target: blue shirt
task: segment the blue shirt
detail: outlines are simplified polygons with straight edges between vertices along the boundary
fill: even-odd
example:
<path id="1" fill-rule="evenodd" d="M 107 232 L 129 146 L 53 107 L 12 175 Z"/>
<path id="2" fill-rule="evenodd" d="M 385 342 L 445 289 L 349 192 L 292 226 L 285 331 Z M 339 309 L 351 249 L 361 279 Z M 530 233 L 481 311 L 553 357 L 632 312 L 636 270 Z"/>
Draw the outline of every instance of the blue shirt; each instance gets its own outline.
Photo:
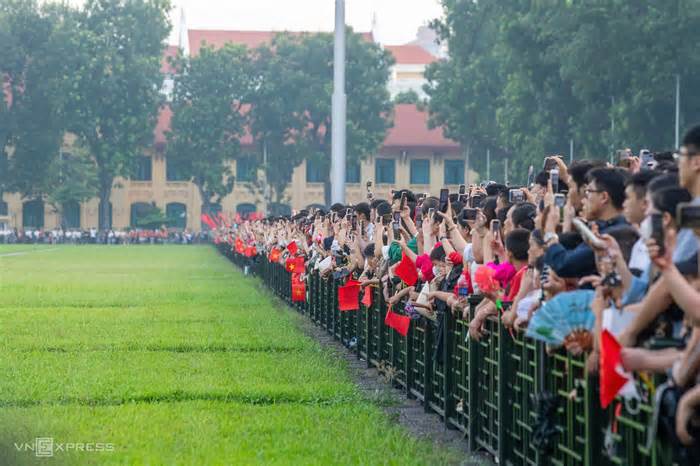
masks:
<path id="1" fill-rule="evenodd" d="M 575 248 L 571 250 L 565 249 L 561 244 L 557 243 L 549 247 L 545 253 L 544 260 L 547 265 L 560 277 L 565 278 L 579 278 L 584 276 L 597 274 L 597 269 L 595 261 L 595 255 L 592 249 L 584 241 Z M 613 229 L 623 227 L 629 225 L 623 216 L 618 216 L 608 221 L 596 221 L 600 233 L 606 233 Z"/>

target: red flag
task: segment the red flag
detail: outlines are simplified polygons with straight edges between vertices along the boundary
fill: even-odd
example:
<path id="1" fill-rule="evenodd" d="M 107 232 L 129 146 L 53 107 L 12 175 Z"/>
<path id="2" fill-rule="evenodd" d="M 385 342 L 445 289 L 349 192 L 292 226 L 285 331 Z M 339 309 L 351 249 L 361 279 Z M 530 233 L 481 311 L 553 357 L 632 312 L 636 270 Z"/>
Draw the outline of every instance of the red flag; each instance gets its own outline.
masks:
<path id="1" fill-rule="evenodd" d="M 408 333 L 411 319 L 407 316 L 405 316 L 395 313 L 388 309 L 385 319 L 385 324 L 393 329 L 403 336 L 406 336 Z"/>
<path id="2" fill-rule="evenodd" d="M 349 280 L 345 285 L 338 288 L 338 305 L 340 311 L 348 311 L 359 310 L 359 299 L 360 285 L 358 281 Z"/>
<path id="3" fill-rule="evenodd" d="M 257 253 L 257 251 L 255 246 L 248 246 L 247 248 L 246 246 L 244 253 L 246 257 L 252 257 L 256 255 Z"/>
<path id="4" fill-rule="evenodd" d="M 279 249 L 275 248 L 273 248 L 270 253 L 268 258 L 270 263 L 276 263 L 279 261 L 280 255 L 281 253 Z"/>
<path id="5" fill-rule="evenodd" d="M 305 269 L 305 258 L 302 256 L 298 256 L 294 258 L 294 271 L 297 273 L 303 273 Z"/>
<path id="6" fill-rule="evenodd" d="M 288 257 L 285 262 L 285 268 L 287 272 L 294 273 L 295 271 L 296 266 L 296 262 L 294 257 Z"/>
<path id="7" fill-rule="evenodd" d="M 216 229 L 217 226 L 215 222 L 206 214 L 201 214 L 200 218 L 202 222 L 206 224 L 210 229 Z"/>
<path id="8" fill-rule="evenodd" d="M 304 281 L 300 279 L 300 274 L 296 273 L 292 275 L 291 287 L 292 297 L 292 302 L 306 302 L 306 286 Z"/>
<path id="9" fill-rule="evenodd" d="M 287 249 L 292 255 L 296 255 L 298 251 L 298 247 L 296 243 L 296 241 L 292 241 L 287 245 Z"/>
<path id="10" fill-rule="evenodd" d="M 244 246 L 243 242 L 240 238 L 236 238 L 235 243 L 235 249 L 238 254 L 243 254 L 244 252 Z"/>
<path id="11" fill-rule="evenodd" d="M 366 308 L 368 308 L 372 306 L 372 287 L 369 285 L 365 287 L 364 292 L 363 298 L 361 302 Z"/>
<path id="12" fill-rule="evenodd" d="M 600 404 L 604 410 L 614 399 L 622 387 L 628 382 L 628 378 L 620 374 L 622 366 L 621 359 L 621 346 L 612 334 L 605 328 L 601 333 L 601 343 L 599 363 L 600 387 Z"/>
<path id="13" fill-rule="evenodd" d="M 416 267 L 412 260 L 404 253 L 402 256 L 402 259 L 397 267 L 396 266 L 395 273 L 396 275 L 409 286 L 414 286 L 418 279 L 418 275 Z"/>

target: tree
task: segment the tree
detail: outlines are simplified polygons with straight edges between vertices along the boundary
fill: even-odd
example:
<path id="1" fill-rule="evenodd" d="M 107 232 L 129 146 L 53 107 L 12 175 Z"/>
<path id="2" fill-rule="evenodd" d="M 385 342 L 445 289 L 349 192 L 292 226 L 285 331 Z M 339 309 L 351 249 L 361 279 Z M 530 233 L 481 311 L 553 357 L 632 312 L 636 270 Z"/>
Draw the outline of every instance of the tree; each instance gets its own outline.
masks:
<path id="1" fill-rule="evenodd" d="M 420 97 L 416 91 L 412 89 L 401 92 L 396 95 L 393 100 L 394 104 L 411 104 L 418 105 L 422 103 Z"/>
<path id="2" fill-rule="evenodd" d="M 2 91 L 0 95 L 0 199 L 3 191 L 16 191 L 27 197 L 41 197 L 43 184 L 51 160 L 57 156 L 62 141 L 65 122 L 61 110 L 59 97 L 65 88 L 66 80 L 60 71 L 63 57 L 58 40 L 57 28 L 66 9 L 60 6 L 47 6 L 40 8 L 35 0 L 0 0 L 0 58 L 0 74 Z"/>
<path id="3" fill-rule="evenodd" d="M 480 155 L 490 148 L 495 158 L 509 156 L 515 179 L 523 182 L 527 164 L 540 164 L 544 155 L 568 152 L 570 139 L 574 141 L 577 157 L 606 158 L 618 147 L 665 149 L 673 145 L 674 97 L 676 76 L 680 76 L 682 87 L 681 120 L 691 122 L 700 117 L 700 76 L 692 72 L 700 64 L 690 39 L 700 16 L 699 0 L 588 2 L 523 2 L 519 0 L 489 0 L 474 2 L 459 0 L 442 0 L 444 19 L 433 22 L 441 41 L 449 43 L 449 58 L 429 66 L 427 73 L 432 123 L 446 126 L 446 134 Z M 483 170 L 483 157 L 470 157 L 477 169 Z"/>
<path id="4" fill-rule="evenodd" d="M 66 229 L 66 220 L 65 215 L 66 207 L 70 204 L 83 202 L 95 197 L 99 188 L 96 165 L 94 161 L 85 150 L 75 146 L 73 153 L 62 153 L 50 164 L 43 189 L 46 194 L 47 201 L 61 217 L 61 226 Z"/>
<path id="5" fill-rule="evenodd" d="M 333 35 L 325 33 L 299 35 L 284 35 L 275 45 L 275 52 L 287 60 L 289 73 L 284 77 L 298 90 L 294 96 L 296 104 L 294 130 L 291 134 L 293 144 L 300 150 L 307 154 L 306 159 L 320 165 L 324 173 L 330 174 L 332 119 L 333 65 Z M 349 30 L 347 37 L 347 58 L 346 69 L 347 91 L 347 158 L 351 161 L 358 161 L 377 150 L 383 142 L 387 131 L 391 126 L 393 108 L 387 86 L 393 59 L 389 52 L 383 50 L 376 44 L 367 41 L 364 37 Z M 330 203 L 330 175 L 328 175 L 324 188 L 326 205 Z"/>
<path id="6" fill-rule="evenodd" d="M 72 83 L 65 96 L 70 131 L 78 137 L 79 144 L 87 148 L 96 162 L 99 186 L 100 205 L 108 206 L 115 178 L 121 176 L 128 177 L 133 173 L 137 156 L 152 144 L 156 119 L 162 97 L 159 91 L 164 80 L 160 71 L 163 48 L 170 29 L 167 15 L 170 8 L 169 0 L 87 0 L 83 8 L 74 11 L 71 18 L 64 24 L 65 40 L 62 44 L 70 53 L 66 54 L 65 69 L 69 70 Z M 100 225 L 109 225 L 109 209 L 104 208 Z"/>
<path id="7" fill-rule="evenodd" d="M 241 155 L 240 140 L 245 134 L 246 113 L 249 109 L 248 99 L 253 83 L 250 72 L 250 61 L 245 47 L 228 44 L 217 50 L 211 47 L 202 47 L 196 57 L 180 57 L 174 62 L 177 70 L 173 92 L 171 131 L 167 134 L 168 142 L 167 156 L 170 163 L 174 163 L 185 173 L 189 174 L 193 183 L 197 186 L 203 202 L 205 213 L 212 213 L 211 207 L 231 192 L 234 184 L 234 177 L 230 169 L 230 162 Z"/>
<path id="8" fill-rule="evenodd" d="M 294 169 L 303 161 L 305 153 L 294 136 L 302 132 L 302 120 L 298 118 L 299 100 L 303 85 L 300 80 L 302 76 L 294 67 L 289 55 L 275 52 L 281 48 L 285 50 L 290 47 L 288 35 L 277 35 L 271 44 L 262 46 L 254 51 L 252 62 L 256 85 L 250 97 L 251 109 L 248 115 L 251 133 L 258 148 L 258 163 L 265 172 L 267 182 L 274 192 L 275 203 L 284 203 L 284 193 L 292 178 Z M 259 182 L 252 185 L 258 192 L 266 189 Z M 267 164 L 261 163 L 259 154 L 267 154 Z"/>

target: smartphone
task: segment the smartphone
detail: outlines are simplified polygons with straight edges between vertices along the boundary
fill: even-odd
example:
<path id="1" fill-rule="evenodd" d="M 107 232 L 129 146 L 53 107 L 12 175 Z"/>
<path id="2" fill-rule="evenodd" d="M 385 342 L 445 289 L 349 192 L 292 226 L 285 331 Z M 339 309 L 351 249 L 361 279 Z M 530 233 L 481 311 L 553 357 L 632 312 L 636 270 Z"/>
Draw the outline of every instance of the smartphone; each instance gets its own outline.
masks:
<path id="1" fill-rule="evenodd" d="M 687 203 L 680 203 L 677 207 L 676 222 L 679 228 L 700 229 L 700 206 L 694 205 Z"/>
<path id="2" fill-rule="evenodd" d="M 662 214 L 651 214 L 652 234 L 651 238 L 655 240 L 657 245 L 659 246 L 659 255 L 662 256 L 665 254 L 665 239 L 663 225 L 663 219 Z"/>
<path id="3" fill-rule="evenodd" d="M 478 212 L 478 210 L 474 208 L 467 208 L 463 210 L 464 214 L 464 219 L 472 221 L 476 220 Z"/>
<path id="4" fill-rule="evenodd" d="M 491 221 L 491 229 L 494 236 L 496 236 L 500 231 L 500 220 L 496 219 L 495 219 Z"/>
<path id="5" fill-rule="evenodd" d="M 471 196 L 470 201 L 470 207 L 472 208 L 476 208 L 480 207 L 481 203 L 484 198 L 485 197 L 483 193 L 478 193 Z"/>
<path id="6" fill-rule="evenodd" d="M 527 187 L 530 188 L 533 186 L 534 182 L 534 166 L 532 165 L 530 165 L 528 171 L 527 183 Z"/>
<path id="7" fill-rule="evenodd" d="M 440 190 L 439 204 L 439 208 L 440 212 L 445 213 L 447 212 L 448 205 L 449 199 L 449 189 L 445 188 L 444 188 Z"/>
<path id="8" fill-rule="evenodd" d="M 559 166 L 558 165 L 556 159 L 557 158 L 561 158 L 561 156 L 556 155 L 554 156 L 550 156 L 545 158 L 544 165 L 543 169 L 546 171 L 549 171 Z"/>
<path id="9" fill-rule="evenodd" d="M 653 155 L 651 151 L 646 149 L 640 151 L 641 170 L 653 169 L 655 165 L 655 161 Z"/>
<path id="10" fill-rule="evenodd" d="M 371 190 L 372 186 L 372 181 L 367 181 L 366 185 L 367 193 L 367 198 L 368 200 L 372 200 L 373 198 L 373 194 Z"/>
<path id="11" fill-rule="evenodd" d="M 351 220 L 351 226 L 353 230 L 356 230 L 357 228 L 357 215 L 352 215 Z"/>
<path id="12" fill-rule="evenodd" d="M 352 210 L 353 209 L 349 208 L 347 209 L 346 210 L 346 217 L 350 217 L 352 214 Z"/>
<path id="13" fill-rule="evenodd" d="M 464 195 L 466 192 L 466 186 L 463 184 L 462 183 L 459 187 L 459 192 L 458 190 L 459 195 Z"/>
<path id="14" fill-rule="evenodd" d="M 402 211 L 405 208 L 407 200 L 406 194 L 404 191 L 401 196 L 400 207 Z"/>
<path id="15" fill-rule="evenodd" d="M 392 219 L 391 214 L 385 214 L 382 218 L 382 224 L 385 226 L 389 225 L 390 222 L 391 224 Z"/>
<path id="16" fill-rule="evenodd" d="M 581 235 L 585 242 L 598 249 L 605 249 L 606 247 L 605 243 L 593 233 L 583 221 L 577 218 L 573 220 L 573 225 Z"/>
<path id="17" fill-rule="evenodd" d="M 559 189 L 559 170 L 556 168 L 550 170 L 550 177 L 552 184 L 552 188 L 554 193 L 558 193 Z"/>
<path id="18" fill-rule="evenodd" d="M 524 193 L 521 189 L 511 189 L 508 194 L 509 194 L 509 202 L 512 204 L 516 204 L 524 202 L 525 198 Z"/>
<path id="19" fill-rule="evenodd" d="M 428 217 L 430 218 L 434 216 L 435 214 L 435 210 L 434 208 L 430 208 L 428 211 Z"/>
<path id="20" fill-rule="evenodd" d="M 618 150 L 616 151 L 617 159 L 617 164 L 619 167 L 628 168 L 630 167 L 631 159 L 630 153 L 628 151 L 624 150 Z"/>
<path id="21" fill-rule="evenodd" d="M 566 203 L 566 195 L 565 195 L 561 193 L 557 193 L 554 197 L 554 203 L 556 207 L 560 208 L 560 209 L 564 207 Z"/>
<path id="22" fill-rule="evenodd" d="M 399 233 L 401 224 L 401 217 L 399 212 L 394 212 L 393 215 L 393 226 L 394 234 L 396 235 Z"/>

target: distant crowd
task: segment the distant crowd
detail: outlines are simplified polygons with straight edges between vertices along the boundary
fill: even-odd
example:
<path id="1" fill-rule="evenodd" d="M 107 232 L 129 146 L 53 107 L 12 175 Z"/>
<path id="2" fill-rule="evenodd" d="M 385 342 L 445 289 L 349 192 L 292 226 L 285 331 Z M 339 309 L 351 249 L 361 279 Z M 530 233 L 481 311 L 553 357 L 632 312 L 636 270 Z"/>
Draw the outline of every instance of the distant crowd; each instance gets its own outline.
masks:
<path id="1" fill-rule="evenodd" d="M 85 229 L 68 229 L 57 228 L 53 229 L 0 229 L 0 244 L 91 244 L 114 245 L 139 244 L 197 244 L 209 242 L 209 236 L 207 232 L 196 233 L 189 230 L 177 231 L 164 229 L 100 230 L 95 228 Z"/>

